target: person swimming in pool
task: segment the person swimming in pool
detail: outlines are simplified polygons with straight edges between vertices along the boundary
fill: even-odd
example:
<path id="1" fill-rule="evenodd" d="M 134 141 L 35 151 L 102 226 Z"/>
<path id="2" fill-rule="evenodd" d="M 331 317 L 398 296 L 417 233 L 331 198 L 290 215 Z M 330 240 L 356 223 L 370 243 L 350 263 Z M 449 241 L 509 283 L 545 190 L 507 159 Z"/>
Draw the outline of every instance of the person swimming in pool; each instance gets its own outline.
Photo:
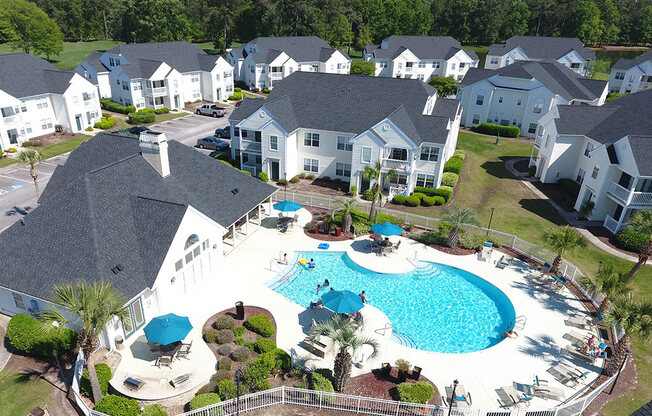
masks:
<path id="1" fill-rule="evenodd" d="M 308 262 L 308 267 L 311 268 L 315 268 L 316 265 L 313 258 L 311 258 L 309 264 Z"/>
<path id="2" fill-rule="evenodd" d="M 327 279 L 326 278 L 322 286 L 324 288 L 331 286 L 330 285 L 329 280 Z"/>
<path id="3" fill-rule="evenodd" d="M 359 295 L 363 303 L 367 303 L 367 300 L 364 289 Z"/>
<path id="4" fill-rule="evenodd" d="M 519 335 L 518 334 L 514 329 L 509 329 L 511 330 L 506 331 L 503 333 L 503 337 L 508 338 L 518 338 Z"/>
<path id="5" fill-rule="evenodd" d="M 319 293 L 322 288 L 322 287 L 319 283 L 316 290 L 317 294 L 319 294 Z"/>

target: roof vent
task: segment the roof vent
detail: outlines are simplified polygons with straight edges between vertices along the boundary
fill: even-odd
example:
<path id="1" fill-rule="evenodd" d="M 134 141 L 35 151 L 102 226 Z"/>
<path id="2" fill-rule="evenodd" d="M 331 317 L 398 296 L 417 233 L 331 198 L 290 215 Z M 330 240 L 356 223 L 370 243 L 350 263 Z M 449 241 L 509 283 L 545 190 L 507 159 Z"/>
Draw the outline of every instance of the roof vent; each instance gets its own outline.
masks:
<path id="1" fill-rule="evenodd" d="M 119 274 L 118 273 L 123 270 L 123 268 L 122 264 L 119 264 L 112 268 L 111 267 L 111 271 L 115 274 Z"/>
<path id="2" fill-rule="evenodd" d="M 231 190 L 232 194 L 235 195 L 239 192 L 239 189 L 237 188 L 235 188 Z"/>
<path id="3" fill-rule="evenodd" d="M 25 226 L 25 223 L 24 218 L 21 218 L 20 221 L 21 225 L 24 226 Z"/>

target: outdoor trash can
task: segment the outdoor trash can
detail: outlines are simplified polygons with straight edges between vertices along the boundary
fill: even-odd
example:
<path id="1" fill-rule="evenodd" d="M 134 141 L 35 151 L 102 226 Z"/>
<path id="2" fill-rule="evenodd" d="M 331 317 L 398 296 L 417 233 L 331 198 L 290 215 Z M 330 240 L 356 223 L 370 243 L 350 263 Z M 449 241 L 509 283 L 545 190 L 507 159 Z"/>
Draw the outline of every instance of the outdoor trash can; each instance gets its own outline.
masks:
<path id="1" fill-rule="evenodd" d="M 245 315 L 243 302 L 241 301 L 239 301 L 235 303 L 236 309 L 236 319 L 243 320 Z"/>
<path id="2" fill-rule="evenodd" d="M 338 237 L 341 235 L 342 231 L 342 229 L 338 227 L 336 228 L 335 229 L 335 236 Z"/>
<path id="3" fill-rule="evenodd" d="M 422 368 L 417 366 L 414 366 L 412 372 L 412 376 L 413 380 L 418 381 L 420 377 L 420 374 L 422 370 Z"/>
<path id="4" fill-rule="evenodd" d="M 121 335 L 117 335 L 114 339 L 115 345 L 117 350 L 123 350 L 124 348 L 124 339 Z"/>

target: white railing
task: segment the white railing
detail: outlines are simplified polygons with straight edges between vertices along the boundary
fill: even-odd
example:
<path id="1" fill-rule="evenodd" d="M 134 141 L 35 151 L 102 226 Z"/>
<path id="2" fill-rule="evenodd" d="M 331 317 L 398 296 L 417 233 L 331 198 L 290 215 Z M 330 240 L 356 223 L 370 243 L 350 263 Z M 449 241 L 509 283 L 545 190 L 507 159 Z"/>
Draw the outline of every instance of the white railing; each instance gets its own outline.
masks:
<path id="1" fill-rule="evenodd" d="M 83 399 L 80 393 L 79 383 L 82 375 L 85 362 L 84 354 L 82 350 L 80 350 L 77 356 L 75 364 L 73 377 L 71 389 L 73 392 L 75 398 L 75 402 L 82 413 L 86 416 L 109 416 L 105 414 L 94 410 L 88 407 L 88 406 Z"/>
<path id="2" fill-rule="evenodd" d="M 382 167 L 388 169 L 405 172 L 410 172 L 411 162 L 409 161 L 398 160 L 390 159 L 382 159 Z"/>
<path id="3" fill-rule="evenodd" d="M 165 87 L 157 87 L 153 88 L 147 87 L 145 89 L 145 93 L 148 95 L 155 95 L 153 96 L 166 95 L 167 93 L 167 87 L 163 86 Z"/>
<path id="4" fill-rule="evenodd" d="M 626 205 L 629 204 L 630 196 L 631 191 L 615 182 L 612 182 L 609 188 L 608 193 Z"/>
<path id="5" fill-rule="evenodd" d="M 637 205 L 652 205 L 652 193 L 648 192 L 634 192 L 631 199 L 630 204 Z"/>
<path id="6" fill-rule="evenodd" d="M 535 139 L 535 144 L 534 142 L 535 147 L 540 147 L 542 141 L 542 137 L 538 135 L 537 136 Z"/>
<path id="7" fill-rule="evenodd" d="M 269 74 L 268 75 L 270 79 L 281 79 L 282 77 L 282 72 L 269 72 Z"/>
<path id="8" fill-rule="evenodd" d="M 652 205 L 652 192 L 637 192 L 633 190 L 627 189 L 615 182 L 612 182 L 609 188 L 608 193 L 613 197 L 617 199 L 624 204 L 627 205 L 633 204 L 634 205 Z"/>
<path id="9" fill-rule="evenodd" d="M 616 234 L 619 230 L 619 222 L 614 219 L 611 216 L 607 215 L 604 221 L 603 226 L 608 229 L 608 230 L 614 234 Z"/>

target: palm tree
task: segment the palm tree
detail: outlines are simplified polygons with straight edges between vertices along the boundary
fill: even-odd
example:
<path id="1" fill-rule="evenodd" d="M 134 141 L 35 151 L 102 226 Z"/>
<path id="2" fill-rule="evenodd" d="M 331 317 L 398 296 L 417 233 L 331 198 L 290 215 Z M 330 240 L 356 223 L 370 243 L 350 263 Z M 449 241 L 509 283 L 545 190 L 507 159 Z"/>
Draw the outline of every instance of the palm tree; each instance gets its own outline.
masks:
<path id="1" fill-rule="evenodd" d="M 36 195 L 37 199 L 39 198 L 38 177 L 38 173 L 35 166 L 39 163 L 45 159 L 41 154 L 41 153 L 33 149 L 25 149 L 18 154 L 19 161 L 30 168 L 30 174 L 34 182 Z"/>
<path id="2" fill-rule="evenodd" d="M 566 225 L 553 229 L 547 230 L 543 236 L 552 247 L 556 251 L 557 255 L 554 260 L 550 271 L 554 274 L 558 272 L 563 260 L 563 256 L 571 252 L 576 248 L 580 247 L 584 247 L 586 243 L 584 239 L 575 229 L 568 225 Z"/>
<path id="3" fill-rule="evenodd" d="M 370 165 L 366 165 L 363 172 L 363 179 L 371 184 L 372 197 L 370 211 L 368 220 L 371 221 L 373 220 L 373 216 L 375 209 L 376 201 L 379 197 L 382 204 L 382 197 L 380 180 L 381 176 L 382 166 L 380 161 L 376 161 L 375 165 L 373 167 Z"/>
<path id="4" fill-rule="evenodd" d="M 608 365 L 606 371 L 607 375 L 613 375 L 618 371 L 625 358 L 627 349 L 631 351 L 632 345 L 632 338 L 642 341 L 649 341 L 652 337 L 652 303 L 648 301 L 640 302 L 634 300 L 630 293 L 615 300 L 608 311 L 604 321 L 610 327 L 614 325 L 618 328 L 621 328 L 626 332 L 616 345 L 614 355 Z"/>
<path id="5" fill-rule="evenodd" d="M 451 208 L 447 208 L 442 211 L 443 215 L 442 220 L 451 224 L 452 225 L 447 242 L 449 247 L 453 248 L 457 248 L 461 231 L 464 224 L 475 225 L 479 224 L 477 219 L 475 210 L 468 208 L 463 209 Z"/>
<path id="6" fill-rule="evenodd" d="M 616 271 L 613 265 L 607 265 L 601 268 L 594 280 L 584 275 L 581 279 L 581 283 L 593 294 L 601 293 L 605 296 L 598 309 L 598 313 L 603 316 L 608 309 L 612 300 L 629 293 L 631 289 L 629 286 L 630 280 L 630 276 L 626 273 Z"/>
<path id="7" fill-rule="evenodd" d="M 379 350 L 379 345 L 373 338 L 363 337 L 358 333 L 358 325 L 352 322 L 346 321 L 336 314 L 328 321 L 317 324 L 311 331 L 310 338 L 314 341 L 321 335 L 330 339 L 338 351 L 334 361 L 334 372 L 335 390 L 342 392 L 350 376 L 351 368 L 352 355 L 363 346 L 367 345 L 371 347 L 373 351 L 369 358 L 374 358 L 377 354 Z"/>
<path id="8" fill-rule="evenodd" d="M 636 231 L 647 235 L 647 240 L 641 248 L 638 254 L 639 259 L 629 273 L 630 277 L 634 276 L 638 271 L 648 260 L 652 255 L 652 210 L 647 209 L 645 210 L 639 210 L 630 216 L 629 225 Z"/>
<path id="9" fill-rule="evenodd" d="M 333 204 L 335 208 L 333 213 L 342 212 L 342 227 L 345 233 L 351 231 L 352 221 L 351 212 L 356 201 L 356 198 L 337 198 Z"/>
<path id="10" fill-rule="evenodd" d="M 128 319 L 128 310 L 124 307 L 125 301 L 123 295 L 108 282 L 97 281 L 93 282 L 80 281 L 76 283 L 63 284 L 55 286 L 53 293 L 53 300 L 57 305 L 65 306 L 67 313 L 63 314 L 58 310 L 53 308 L 41 314 L 41 318 L 48 328 L 61 328 L 67 324 L 80 329 L 78 337 L 78 347 L 82 349 L 87 359 L 87 364 L 93 395 L 93 399 L 96 403 L 102 396 L 95 368 L 95 358 L 93 353 L 99 344 L 99 335 L 116 317 L 121 320 Z"/>

